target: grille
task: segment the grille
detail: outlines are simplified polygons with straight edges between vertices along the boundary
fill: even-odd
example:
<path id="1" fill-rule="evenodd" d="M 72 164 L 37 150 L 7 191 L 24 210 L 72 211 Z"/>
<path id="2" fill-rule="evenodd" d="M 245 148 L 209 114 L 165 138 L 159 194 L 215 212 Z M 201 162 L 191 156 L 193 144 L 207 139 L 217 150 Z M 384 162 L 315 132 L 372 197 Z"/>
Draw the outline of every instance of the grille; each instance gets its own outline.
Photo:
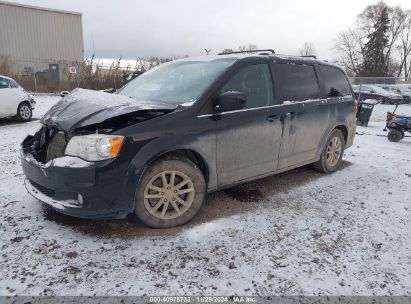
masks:
<path id="1" fill-rule="evenodd" d="M 40 192 L 45 195 L 49 197 L 53 197 L 55 195 L 55 191 L 53 190 L 38 184 L 30 180 L 30 183 Z"/>
<path id="2" fill-rule="evenodd" d="M 57 132 L 52 138 L 47 147 L 47 153 L 46 162 L 47 162 L 55 158 L 60 157 L 64 155 L 64 151 L 66 144 L 66 142 L 65 137 L 63 132 Z"/>

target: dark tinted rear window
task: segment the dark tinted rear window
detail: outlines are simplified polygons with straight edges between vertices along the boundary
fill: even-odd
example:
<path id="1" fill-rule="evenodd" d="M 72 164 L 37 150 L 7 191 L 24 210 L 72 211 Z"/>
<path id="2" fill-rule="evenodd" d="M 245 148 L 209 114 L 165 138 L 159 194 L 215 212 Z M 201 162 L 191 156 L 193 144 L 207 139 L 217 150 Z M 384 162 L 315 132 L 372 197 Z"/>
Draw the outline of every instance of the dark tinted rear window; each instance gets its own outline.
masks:
<path id="1" fill-rule="evenodd" d="M 324 80 L 324 85 L 326 97 L 340 97 L 350 95 L 352 94 L 350 85 L 344 73 L 340 70 L 336 68 L 328 66 L 319 66 L 319 69 L 322 75 L 322 79 Z"/>
<path id="2" fill-rule="evenodd" d="M 276 67 L 279 77 L 279 84 L 281 87 L 283 94 L 283 101 L 302 101 L 312 99 L 319 99 L 319 91 L 317 79 L 314 68 L 313 66 L 304 65 L 296 64 L 277 64 Z"/>

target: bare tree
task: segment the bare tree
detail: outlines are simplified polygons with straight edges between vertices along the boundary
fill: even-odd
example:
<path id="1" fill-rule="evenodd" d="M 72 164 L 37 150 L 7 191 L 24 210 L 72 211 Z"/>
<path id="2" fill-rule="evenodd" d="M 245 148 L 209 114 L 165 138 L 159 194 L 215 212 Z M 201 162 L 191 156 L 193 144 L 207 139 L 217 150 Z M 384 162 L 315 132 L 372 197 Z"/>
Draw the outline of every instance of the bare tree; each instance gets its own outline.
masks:
<path id="1" fill-rule="evenodd" d="M 399 50 L 400 62 L 397 76 L 398 78 L 402 73 L 406 79 L 410 79 L 411 75 L 411 9 L 405 12 L 406 16 L 406 20 L 405 20 L 403 28 L 400 34 L 399 40 L 399 44 L 397 47 L 398 52 Z"/>
<path id="2" fill-rule="evenodd" d="M 206 49 L 204 49 L 205 51 L 207 56 L 210 54 L 211 50 L 211 49 L 204 48 Z"/>
<path id="3" fill-rule="evenodd" d="M 303 46 L 299 51 L 300 55 L 303 56 L 315 56 L 316 54 L 316 52 L 313 44 L 308 42 L 305 42 Z"/>
<path id="4" fill-rule="evenodd" d="M 363 54 L 364 50 L 363 43 L 363 38 L 360 31 L 361 30 L 348 28 L 346 31 L 340 33 L 337 38 L 335 45 L 335 49 L 339 55 L 337 62 L 343 66 L 344 66 L 348 73 L 352 75 L 358 75 L 363 61 Z"/>
<path id="5" fill-rule="evenodd" d="M 220 52 L 224 54 L 232 53 L 233 51 L 234 50 L 230 48 L 226 48 L 222 50 L 224 51 Z"/>
<path id="6" fill-rule="evenodd" d="M 258 49 L 257 45 L 255 44 L 249 43 L 247 47 L 247 51 L 253 51 Z"/>
<path id="7" fill-rule="evenodd" d="M 252 43 L 247 44 L 249 45 L 243 45 L 238 47 L 238 49 L 240 52 L 253 51 L 258 49 L 257 45 Z"/>
<path id="8" fill-rule="evenodd" d="M 395 56 L 395 46 L 397 42 L 401 37 L 405 29 L 408 18 L 407 13 L 399 7 L 395 7 L 390 9 L 389 13 L 390 15 L 389 40 L 388 47 L 386 51 L 386 61 L 388 64 L 388 70 L 391 75 L 397 74 L 399 76 L 402 72 L 401 58 L 399 62 Z"/>

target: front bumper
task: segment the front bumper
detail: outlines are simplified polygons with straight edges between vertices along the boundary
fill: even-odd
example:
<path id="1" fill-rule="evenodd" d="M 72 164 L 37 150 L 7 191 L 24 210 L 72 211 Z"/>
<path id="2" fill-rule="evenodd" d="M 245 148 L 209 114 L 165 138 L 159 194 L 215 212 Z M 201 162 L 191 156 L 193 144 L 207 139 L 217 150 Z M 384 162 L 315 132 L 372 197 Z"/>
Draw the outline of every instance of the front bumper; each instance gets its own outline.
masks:
<path id="1" fill-rule="evenodd" d="M 25 186 L 29 193 L 36 198 L 57 211 L 61 213 L 76 217 L 85 218 L 123 218 L 134 210 L 133 196 L 125 188 L 126 173 L 127 165 L 123 163 L 119 163 L 114 160 L 110 160 L 98 162 L 88 162 L 76 157 L 66 156 L 54 159 L 44 164 L 37 162 L 31 154 L 21 151 L 21 157 L 22 167 L 26 177 Z"/>

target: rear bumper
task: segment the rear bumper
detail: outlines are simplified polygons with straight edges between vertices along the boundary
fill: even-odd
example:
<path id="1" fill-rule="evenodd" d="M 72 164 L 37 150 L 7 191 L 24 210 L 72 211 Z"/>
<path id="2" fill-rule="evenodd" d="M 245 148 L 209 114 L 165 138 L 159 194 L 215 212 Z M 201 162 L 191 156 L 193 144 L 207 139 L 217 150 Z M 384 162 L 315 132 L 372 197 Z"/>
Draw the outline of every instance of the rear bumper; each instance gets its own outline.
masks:
<path id="1" fill-rule="evenodd" d="M 66 156 L 54 159 L 45 164 L 37 162 L 30 154 L 25 154 L 22 150 L 21 155 L 22 168 L 26 177 L 25 185 L 28 192 L 34 197 L 59 212 L 65 214 L 76 217 L 85 218 L 122 218 L 133 211 L 134 207 L 132 191 L 125 189 L 126 171 L 126 164 L 120 164 L 115 160 L 111 160 L 99 162 L 88 162 L 75 157 Z"/>

